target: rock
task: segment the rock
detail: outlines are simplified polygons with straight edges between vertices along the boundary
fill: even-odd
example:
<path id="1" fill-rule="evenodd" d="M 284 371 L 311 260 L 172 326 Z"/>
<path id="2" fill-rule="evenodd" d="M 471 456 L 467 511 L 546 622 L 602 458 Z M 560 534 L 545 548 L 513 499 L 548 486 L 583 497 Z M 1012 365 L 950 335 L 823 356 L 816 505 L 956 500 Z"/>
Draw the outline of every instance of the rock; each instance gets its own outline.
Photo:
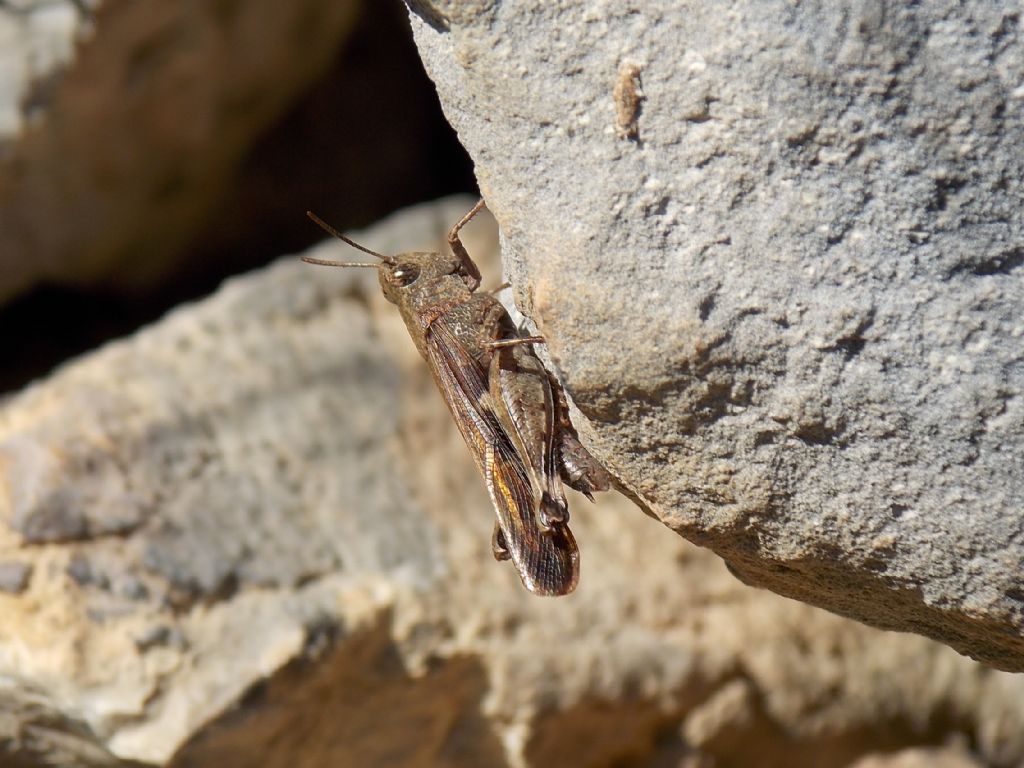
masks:
<path id="1" fill-rule="evenodd" d="M 582 552 L 582 584 L 567 598 L 541 599 L 526 593 L 510 564 L 494 562 L 489 549 L 492 514 L 482 482 L 395 310 L 383 300 L 372 271 L 319 269 L 289 257 L 265 270 L 232 280 L 214 295 L 68 365 L 0 406 L 0 561 L 31 564 L 34 576 L 20 595 L 0 594 L 0 764 L 220 766 L 434 765 L 841 765 L 885 751 L 926 747 L 943 756 L 958 733 L 979 762 L 1008 767 L 1024 760 L 1024 678 L 987 669 L 924 637 L 880 631 L 739 583 L 712 553 L 689 545 L 622 499 L 606 493 L 595 507 L 573 498 L 573 524 Z M 356 238 L 387 253 L 433 245 L 472 202 L 461 197 L 407 211 Z M 486 286 L 500 283 L 494 226 L 481 219 L 464 230 L 467 247 L 481 262 Z M 351 251 L 331 241 L 311 253 L 322 258 L 352 258 Z"/>
<path id="2" fill-rule="evenodd" d="M 962 747 L 955 747 L 935 749 L 908 749 L 889 755 L 872 755 L 856 761 L 851 768 L 978 768 L 981 764 L 976 760 Z"/>
<path id="3" fill-rule="evenodd" d="M 21 562 L 0 562 L 0 592 L 15 594 L 20 594 L 27 588 L 32 572 L 32 567 L 30 564 Z"/>
<path id="4" fill-rule="evenodd" d="M 469 160 L 443 115 L 412 40 L 406 11 L 400 3 L 356 3 L 359 13 L 345 11 L 352 1 L 314 11 L 331 17 L 318 34 L 296 42 L 292 25 L 268 21 L 267 13 L 302 14 L 303 3 L 282 8 L 247 6 L 241 15 L 226 9 L 226 18 L 244 29 L 221 30 L 247 51 L 269 51 L 269 58 L 245 54 L 221 66 L 222 51 L 165 41 L 156 46 L 157 64 L 143 56 L 120 62 L 132 49 L 123 41 L 107 43 L 104 36 L 142 32 L 151 18 L 144 14 L 130 30 L 117 21 L 139 4 L 109 3 L 97 12 L 96 41 L 83 49 L 70 48 L 59 75 L 104 105 L 61 91 L 23 118 L 18 93 L 29 85 L 22 65 L 41 45 L 29 34 L 55 30 L 32 22 L 33 17 L 78 19 L 69 3 L 18 2 L 26 11 L 11 13 L 12 2 L 0 2 L 0 105 L 9 106 L 15 122 L 0 140 L 0 347 L 6 353 L 0 371 L 0 392 L 11 392 L 52 371 L 59 363 L 153 322 L 184 301 L 211 293 L 224 279 L 310 247 L 323 234 L 303 216 L 306 209 L 315 210 L 342 229 L 364 226 L 401 207 L 476 187 Z M 206 43 L 219 35 L 213 5 L 182 6 L 181 28 Z M 167 94 L 163 88 L 122 94 L 122 82 L 159 81 L 202 66 L 201 80 L 191 90 Z M 77 111 L 66 120 L 99 134 L 69 133 L 58 148 L 22 157 L 39 135 L 56 131 L 73 105 Z M 188 176 L 173 207 L 147 188 L 160 185 L 167 164 Z M 255 86 L 251 103 L 237 108 L 216 103 L 268 76 L 273 82 Z M 95 78 L 76 75 L 74 68 L 99 56 L 105 63 Z M 115 179 L 94 169 L 116 163 L 130 165 Z M 126 120 L 121 113 L 129 99 L 143 113 Z M 88 108 L 105 113 L 85 120 L 80 113 Z M 159 119 L 176 110 L 190 119 Z M 74 190 L 72 201 L 61 198 L 62 190 Z M 334 50 L 320 50 L 333 35 Z M 198 107 L 183 101 L 209 99 Z M 86 18 L 81 35 L 93 27 Z"/>
<path id="5" fill-rule="evenodd" d="M 990 3 L 839 6 L 743 2 L 729 7 L 661 1 L 643 4 L 461 3 L 408 0 L 416 40 L 447 114 L 474 160 L 481 187 L 499 222 L 517 304 L 547 339 L 551 358 L 587 423 L 582 430 L 630 495 L 672 529 L 720 554 L 742 580 L 883 628 L 921 633 L 1004 670 L 1024 671 L 1024 471 L 1024 153 L 1024 46 L 1017 12 Z"/>
<path id="6" fill-rule="evenodd" d="M 315 2 L 223 4 L 183 6 L 160 3 L 77 2 L 31 3 L 20 0 L 0 6 L 0 220 L 0 302 L 43 280 L 69 285 L 103 280 L 124 286 L 153 281 L 202 224 L 224 192 L 248 148 L 332 60 L 361 5 L 354 0 L 324 4 Z"/>

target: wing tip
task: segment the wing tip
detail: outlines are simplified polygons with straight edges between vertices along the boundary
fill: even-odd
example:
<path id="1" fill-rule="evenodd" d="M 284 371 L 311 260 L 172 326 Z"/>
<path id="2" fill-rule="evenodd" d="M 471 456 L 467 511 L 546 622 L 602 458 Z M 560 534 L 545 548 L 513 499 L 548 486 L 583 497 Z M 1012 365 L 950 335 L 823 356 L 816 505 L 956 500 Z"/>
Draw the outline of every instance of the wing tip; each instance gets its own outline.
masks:
<path id="1" fill-rule="evenodd" d="M 532 585 L 524 583 L 527 589 L 533 594 L 540 597 L 559 597 L 568 595 L 574 592 L 578 584 L 578 578 L 574 578 L 569 584 L 550 587 L 545 585 L 540 585 L 536 584 Z"/>
<path id="2" fill-rule="evenodd" d="M 539 596 L 557 597 L 570 594 L 575 591 L 580 579 L 579 552 L 574 538 L 568 526 L 564 524 L 557 524 L 540 537 L 547 542 L 551 548 L 542 558 L 543 565 L 535 568 L 517 568 L 523 584 L 530 592 Z"/>

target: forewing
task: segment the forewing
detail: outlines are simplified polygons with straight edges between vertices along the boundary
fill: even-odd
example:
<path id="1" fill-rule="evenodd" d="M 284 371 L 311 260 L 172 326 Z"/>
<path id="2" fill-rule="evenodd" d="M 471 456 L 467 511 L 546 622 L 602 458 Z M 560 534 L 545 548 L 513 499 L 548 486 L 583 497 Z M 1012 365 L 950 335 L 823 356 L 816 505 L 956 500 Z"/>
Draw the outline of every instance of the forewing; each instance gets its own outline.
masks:
<path id="1" fill-rule="evenodd" d="M 573 591 L 578 581 L 579 567 L 576 543 L 568 525 L 561 523 L 551 524 L 546 532 L 542 530 L 534 513 L 534 496 L 522 462 L 505 436 L 504 441 L 497 441 L 488 445 L 485 460 L 485 476 L 504 536 L 506 548 L 517 568 L 525 586 L 533 592 L 544 595 L 562 595 Z"/>
<path id="2" fill-rule="evenodd" d="M 565 595 L 575 589 L 579 573 L 578 550 L 570 530 L 564 525 L 554 525 L 546 532 L 541 529 L 536 512 L 536 502 L 524 462 L 490 406 L 486 368 L 462 345 L 443 316 L 431 322 L 426 331 L 427 360 L 445 400 L 486 481 L 509 554 L 524 584 L 530 591 L 544 595 Z"/>

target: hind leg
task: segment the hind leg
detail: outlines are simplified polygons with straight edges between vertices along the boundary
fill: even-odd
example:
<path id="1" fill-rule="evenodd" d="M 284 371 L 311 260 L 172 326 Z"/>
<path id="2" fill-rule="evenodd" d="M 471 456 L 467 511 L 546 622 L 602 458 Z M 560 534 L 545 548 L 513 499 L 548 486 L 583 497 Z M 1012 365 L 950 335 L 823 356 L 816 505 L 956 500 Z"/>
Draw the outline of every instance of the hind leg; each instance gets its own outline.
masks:
<path id="1" fill-rule="evenodd" d="M 552 389 L 556 394 L 556 421 L 559 473 L 566 484 L 584 495 L 593 502 L 593 492 L 609 490 L 611 483 L 611 476 L 598 460 L 591 455 L 578 439 L 578 435 L 569 418 L 568 404 L 563 390 L 558 382 L 551 376 Z"/>
<path id="2" fill-rule="evenodd" d="M 492 549 L 492 553 L 496 561 L 502 561 L 510 559 L 510 554 L 508 551 L 504 535 L 498 523 L 496 521 L 493 530 L 491 543 Z"/>

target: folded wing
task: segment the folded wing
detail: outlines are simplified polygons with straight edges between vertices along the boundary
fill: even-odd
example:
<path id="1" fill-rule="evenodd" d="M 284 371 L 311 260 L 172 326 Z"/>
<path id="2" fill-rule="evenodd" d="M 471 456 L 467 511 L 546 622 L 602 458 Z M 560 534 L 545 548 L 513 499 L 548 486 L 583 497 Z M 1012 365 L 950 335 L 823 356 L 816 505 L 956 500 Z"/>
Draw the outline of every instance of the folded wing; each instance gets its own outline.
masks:
<path id="1" fill-rule="evenodd" d="M 428 326 L 426 334 L 427 361 L 444 398 L 487 483 L 507 551 L 525 586 L 534 593 L 545 595 L 567 594 L 575 589 L 579 574 L 579 559 L 576 543 L 567 525 L 555 522 L 544 531 L 538 515 L 539 500 L 530 482 L 529 456 L 522 456 L 496 414 L 488 385 L 488 370 L 464 347 L 442 315 Z M 542 474 L 547 475 L 551 470 L 544 466 Z"/>

